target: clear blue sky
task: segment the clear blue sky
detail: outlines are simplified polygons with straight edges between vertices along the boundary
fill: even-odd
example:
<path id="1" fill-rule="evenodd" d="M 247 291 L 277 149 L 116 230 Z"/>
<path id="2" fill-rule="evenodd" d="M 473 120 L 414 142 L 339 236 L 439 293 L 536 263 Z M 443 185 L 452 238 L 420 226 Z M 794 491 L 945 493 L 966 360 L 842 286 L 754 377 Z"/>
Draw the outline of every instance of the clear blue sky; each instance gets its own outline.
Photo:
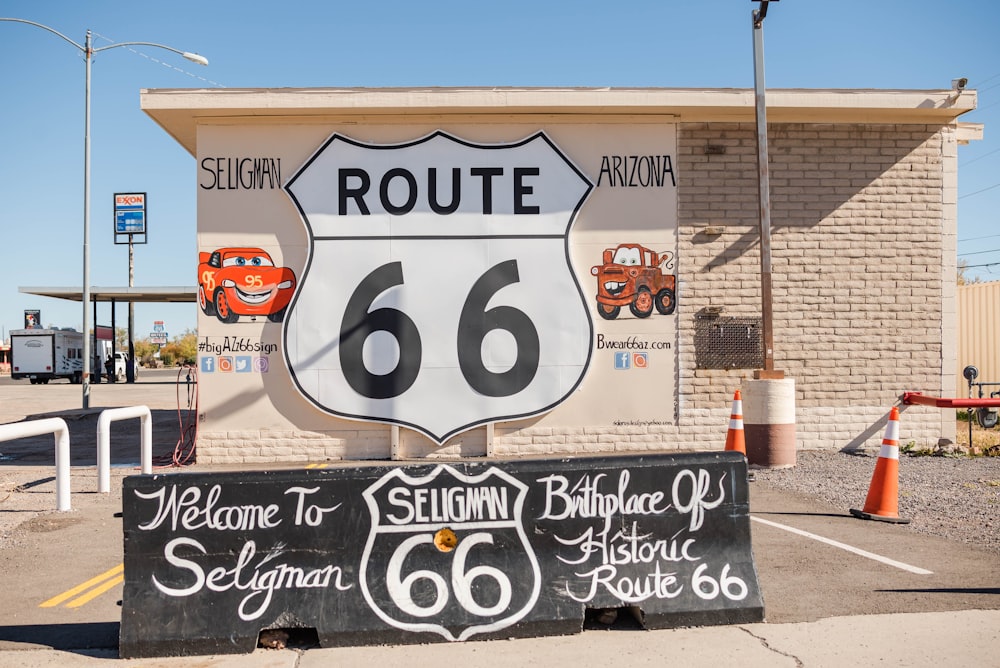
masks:
<path id="1" fill-rule="evenodd" d="M 139 109 L 140 88 L 464 86 L 753 87 L 750 0 L 540 1 L 471 2 L 467 0 L 274 2 L 207 0 L 156 3 L 94 0 L 3 0 L 0 15 L 40 22 L 83 44 L 86 30 L 93 30 L 95 47 L 123 41 L 150 41 L 206 55 L 211 65 L 204 68 L 158 48 L 115 48 L 95 57 L 92 74 L 91 283 L 98 286 L 127 285 L 127 246 L 113 246 L 113 192 L 148 192 L 150 243 L 136 248 L 136 286 L 196 284 L 195 160 Z M 948 89 L 953 78 L 966 77 L 979 94 L 979 108 L 960 120 L 986 124 L 985 139 L 959 148 L 959 256 L 971 265 L 995 264 L 970 270 L 989 281 L 1000 278 L 1000 63 L 1000 6 L 981 0 L 783 0 L 771 3 L 765 25 L 767 88 Z M 0 231 L 0 329 L 21 328 L 24 309 L 40 308 L 44 325 L 81 328 L 80 303 L 21 295 L 17 286 L 80 286 L 82 275 L 84 60 L 77 50 L 54 35 L 29 25 L 0 22 Z M 171 336 L 196 325 L 196 305 L 136 305 L 136 336 L 145 336 L 160 319 Z M 97 321 L 110 324 L 110 307 L 101 306 Z M 127 310 L 122 304 L 115 314 L 124 327 Z"/>

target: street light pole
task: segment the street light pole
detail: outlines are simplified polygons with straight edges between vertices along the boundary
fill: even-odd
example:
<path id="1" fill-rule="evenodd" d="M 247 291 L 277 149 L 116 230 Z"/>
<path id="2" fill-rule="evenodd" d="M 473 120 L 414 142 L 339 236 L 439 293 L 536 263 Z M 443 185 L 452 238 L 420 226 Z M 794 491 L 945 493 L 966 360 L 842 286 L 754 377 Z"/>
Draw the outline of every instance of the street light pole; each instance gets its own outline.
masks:
<path id="1" fill-rule="evenodd" d="M 87 29 L 84 52 L 86 73 L 85 80 L 85 118 L 84 141 L 84 188 L 83 273 L 82 297 L 83 325 L 83 368 L 81 377 L 82 389 L 82 408 L 87 409 L 90 403 L 90 364 L 93 357 L 90 349 L 89 322 L 89 309 L 91 297 L 90 288 L 90 250 L 89 246 L 90 228 L 90 151 L 91 80 L 92 44 L 92 32 Z M 96 310 L 95 310 L 94 335 L 95 349 L 96 354 Z M 96 371 L 100 375 L 100 367 L 98 363 Z"/>
<path id="2" fill-rule="evenodd" d="M 24 19 L 0 17 L 0 22 L 12 22 L 28 24 L 42 29 L 56 35 L 76 48 L 84 54 L 86 75 L 85 82 L 84 170 L 83 255 L 82 297 L 83 315 L 83 366 L 81 378 L 82 386 L 82 408 L 89 408 L 90 398 L 90 378 L 92 355 L 88 333 L 90 325 L 89 303 L 91 299 L 90 284 L 90 161 L 91 148 L 90 135 L 91 103 L 91 64 L 93 55 L 99 52 L 123 46 L 145 46 L 159 48 L 178 54 L 191 61 L 201 65 L 208 65 L 208 59 L 196 53 L 186 52 L 160 44 L 148 42 L 120 42 L 93 49 L 91 30 L 87 31 L 84 45 L 79 44 L 57 31 L 45 25 Z M 96 341 L 96 323 L 94 323 L 95 335 Z"/>
<path id="3" fill-rule="evenodd" d="M 757 134 L 760 249 L 763 368 L 755 376 L 759 378 L 783 378 L 783 372 L 774 369 L 773 305 L 771 240 L 771 218 L 765 87 L 764 74 L 763 23 L 766 16 L 769 0 L 751 0 L 761 2 L 760 9 L 752 11 L 755 100 L 755 111 Z"/>

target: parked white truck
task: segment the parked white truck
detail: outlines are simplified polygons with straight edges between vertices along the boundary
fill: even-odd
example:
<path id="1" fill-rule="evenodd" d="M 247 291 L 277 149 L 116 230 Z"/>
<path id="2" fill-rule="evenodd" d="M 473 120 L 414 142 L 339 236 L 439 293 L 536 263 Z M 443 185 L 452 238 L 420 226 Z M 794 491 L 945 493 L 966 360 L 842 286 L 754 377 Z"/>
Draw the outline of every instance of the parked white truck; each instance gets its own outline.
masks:
<path id="1" fill-rule="evenodd" d="M 126 378 L 128 357 L 127 353 L 119 350 L 114 353 L 114 381 L 107 377 L 107 359 L 111 354 L 111 342 L 108 340 L 99 340 L 97 343 L 98 354 L 92 370 L 95 375 L 95 383 L 96 382 L 123 382 Z M 96 379 L 99 374 L 100 379 Z"/>
<path id="2" fill-rule="evenodd" d="M 28 378 L 32 384 L 47 384 L 51 379 L 64 378 L 77 385 L 82 381 L 83 361 L 83 334 L 76 331 L 52 329 L 23 329 L 10 331 L 11 351 L 11 375 L 14 380 Z"/>

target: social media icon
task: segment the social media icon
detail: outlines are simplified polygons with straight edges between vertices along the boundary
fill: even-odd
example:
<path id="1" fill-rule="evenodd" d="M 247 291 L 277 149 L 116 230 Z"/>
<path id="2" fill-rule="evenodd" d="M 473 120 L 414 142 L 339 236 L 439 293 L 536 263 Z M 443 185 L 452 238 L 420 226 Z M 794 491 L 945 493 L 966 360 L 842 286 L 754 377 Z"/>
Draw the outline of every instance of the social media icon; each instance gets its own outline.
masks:
<path id="1" fill-rule="evenodd" d="M 615 357 L 614 368 L 617 370 L 627 370 L 631 368 L 631 354 L 627 352 L 616 352 Z"/>
<path id="2" fill-rule="evenodd" d="M 218 356 L 218 370 L 221 372 L 233 372 L 234 368 L 233 358 L 230 356 Z"/>
<path id="3" fill-rule="evenodd" d="M 253 357 L 253 367 L 255 372 L 262 373 L 267 373 L 269 370 L 269 361 L 268 357 Z"/>
<path id="4" fill-rule="evenodd" d="M 211 373 L 215 371 L 215 358 L 211 356 L 200 357 L 200 366 L 201 372 L 206 373 Z"/>
<path id="5" fill-rule="evenodd" d="M 235 359 L 235 371 L 238 373 L 248 373 L 252 371 L 251 358 L 250 356 L 237 356 Z"/>
<path id="6" fill-rule="evenodd" d="M 639 369 L 643 369 L 648 367 L 648 353 L 642 352 L 637 352 L 632 354 L 632 364 L 634 368 Z"/>

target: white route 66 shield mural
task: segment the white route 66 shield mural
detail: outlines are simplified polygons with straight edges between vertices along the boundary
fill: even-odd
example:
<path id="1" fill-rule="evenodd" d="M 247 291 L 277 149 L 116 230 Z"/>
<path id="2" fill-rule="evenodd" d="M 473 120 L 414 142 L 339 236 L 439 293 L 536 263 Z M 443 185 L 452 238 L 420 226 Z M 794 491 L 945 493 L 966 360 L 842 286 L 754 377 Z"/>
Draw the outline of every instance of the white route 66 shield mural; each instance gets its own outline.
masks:
<path id="1" fill-rule="evenodd" d="M 391 423 L 413 428 L 440 443 L 459 432 L 487 422 L 529 416 L 553 409 L 577 387 L 589 365 L 593 324 L 569 260 L 567 233 L 593 185 L 542 131 L 514 144 L 476 144 L 439 131 L 403 145 L 366 144 L 334 133 L 284 186 L 305 221 L 310 245 L 308 261 L 284 324 L 284 357 L 298 390 L 320 409 L 342 417 Z"/>

